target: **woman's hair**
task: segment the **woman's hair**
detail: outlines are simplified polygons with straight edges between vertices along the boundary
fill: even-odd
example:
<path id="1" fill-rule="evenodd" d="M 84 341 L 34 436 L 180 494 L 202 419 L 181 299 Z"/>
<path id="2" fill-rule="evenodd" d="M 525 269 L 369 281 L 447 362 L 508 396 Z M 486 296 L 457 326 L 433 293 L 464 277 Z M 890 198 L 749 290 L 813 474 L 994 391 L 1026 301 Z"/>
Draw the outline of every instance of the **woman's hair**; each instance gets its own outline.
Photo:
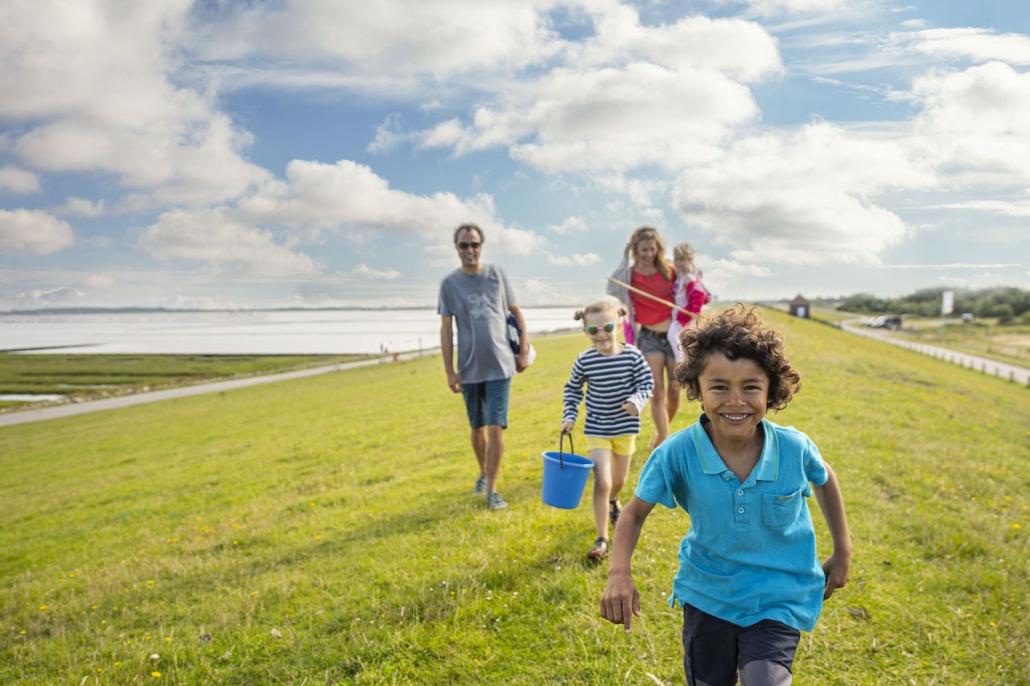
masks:
<path id="1" fill-rule="evenodd" d="M 480 243 L 485 243 L 485 238 L 482 230 L 478 225 L 471 223 L 466 223 L 459 226 L 454 233 L 454 243 L 457 244 L 459 235 L 463 231 L 474 231 L 478 234 Z"/>
<path id="2" fill-rule="evenodd" d="M 693 264 L 695 255 L 693 248 L 688 242 L 682 242 L 673 247 L 673 255 L 675 260 L 685 260 L 692 264 Z"/>
<path id="3" fill-rule="evenodd" d="M 656 249 L 655 266 L 665 279 L 672 279 L 673 269 L 666 255 L 665 244 L 659 233 L 655 228 L 648 226 L 641 226 L 632 233 L 625 249 L 624 254 L 627 258 L 632 255 L 635 261 L 636 250 L 639 243 L 646 240 L 654 240 L 656 244 Z"/>
<path id="4" fill-rule="evenodd" d="M 588 305 L 583 309 L 575 311 L 574 318 L 576 321 L 583 320 L 588 314 L 606 313 L 610 312 L 619 317 L 627 316 L 627 311 L 618 300 L 612 297 L 605 297 Z"/>
<path id="5" fill-rule="evenodd" d="M 770 382 L 767 404 L 768 409 L 782 410 L 800 389 L 800 376 L 785 357 L 783 341 L 779 334 L 764 324 L 755 308 L 738 303 L 735 307 L 703 318 L 698 326 L 686 328 L 680 335 L 679 340 L 685 354 L 684 361 L 677 366 L 675 372 L 676 379 L 684 386 L 689 399 L 696 400 L 701 397 L 699 379 L 712 353 L 721 353 L 731 360 L 744 359 L 754 360 L 765 372 Z"/>

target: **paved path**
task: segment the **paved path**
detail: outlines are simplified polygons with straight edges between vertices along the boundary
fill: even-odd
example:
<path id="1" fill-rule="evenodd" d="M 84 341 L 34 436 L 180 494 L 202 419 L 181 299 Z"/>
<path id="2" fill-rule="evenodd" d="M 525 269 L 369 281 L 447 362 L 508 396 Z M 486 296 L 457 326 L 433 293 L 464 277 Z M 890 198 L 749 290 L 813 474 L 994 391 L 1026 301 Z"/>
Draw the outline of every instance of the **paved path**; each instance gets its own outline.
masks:
<path id="1" fill-rule="evenodd" d="M 873 329 L 859 324 L 860 319 L 841 321 L 839 327 L 848 332 L 901 347 L 985 373 L 1001 377 L 1026 386 L 1030 385 L 1030 369 L 994 360 L 949 349 L 910 341 L 898 338 L 880 329 Z"/>
<path id="2" fill-rule="evenodd" d="M 383 363 L 381 357 L 371 359 L 275 374 L 194 385 L 164 390 L 141 393 L 79 403 L 72 403 L 16 412 L 0 413 L 0 426 L 14 425 L 125 407 L 171 399 L 236 389 L 257 385 L 313 376 Z M 418 358 L 418 352 L 397 355 L 397 361 Z M 422 356 L 434 354 L 433 350 L 422 350 Z"/>

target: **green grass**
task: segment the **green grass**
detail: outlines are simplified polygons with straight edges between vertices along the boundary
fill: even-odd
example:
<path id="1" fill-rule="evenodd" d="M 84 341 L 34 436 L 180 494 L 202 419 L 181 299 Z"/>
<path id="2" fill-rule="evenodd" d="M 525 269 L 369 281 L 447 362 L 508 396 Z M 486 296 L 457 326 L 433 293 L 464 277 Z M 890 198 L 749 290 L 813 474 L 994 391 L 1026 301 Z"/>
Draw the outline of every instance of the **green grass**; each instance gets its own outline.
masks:
<path id="1" fill-rule="evenodd" d="M 513 507 L 493 514 L 468 494 L 475 476 L 461 400 L 447 390 L 438 358 L 393 364 L 0 430 L 0 684 L 648 684 L 681 684 L 680 614 L 665 604 L 686 516 L 660 507 L 648 520 L 633 564 L 645 614 L 628 636 L 596 613 L 606 569 L 583 562 L 594 533 L 586 501 L 576 512 L 553 510 L 539 503 L 541 452 L 556 443 L 562 383 L 586 339 L 578 335 L 537 340 L 537 364 L 516 379 L 501 489 Z M 811 322 L 770 313 L 804 378 L 801 394 L 773 420 L 799 426 L 815 439 L 841 479 L 856 547 L 851 582 L 828 603 L 817 628 L 801 640 L 795 684 L 1027 684 L 1028 536 L 1030 529 L 1030 390 Z M 688 403 L 675 428 L 692 422 L 698 407 Z M 828 553 L 826 529 L 817 515 L 821 552 Z M 645 459 L 636 456 L 631 483 Z"/>
<path id="2" fill-rule="evenodd" d="M 349 361 L 363 357 L 356 355 L 228 355 L 26 354 L 0 353 L 0 394 L 60 394 L 71 400 L 86 400 L 236 377 L 257 375 Z M 22 406 L 29 403 L 0 401 L 0 408 Z"/>

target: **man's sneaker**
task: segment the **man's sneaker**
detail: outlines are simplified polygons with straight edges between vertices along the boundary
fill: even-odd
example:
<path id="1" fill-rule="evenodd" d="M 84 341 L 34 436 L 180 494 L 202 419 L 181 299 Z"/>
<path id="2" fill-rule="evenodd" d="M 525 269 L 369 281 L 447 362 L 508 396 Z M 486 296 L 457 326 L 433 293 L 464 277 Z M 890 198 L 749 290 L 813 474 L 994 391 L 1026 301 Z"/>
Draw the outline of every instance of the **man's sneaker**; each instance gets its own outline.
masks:
<path id="1" fill-rule="evenodd" d="M 485 492 L 486 480 L 484 475 L 480 475 L 477 479 L 475 483 L 474 490 L 474 494 L 481 495 Z"/>
<path id="2" fill-rule="evenodd" d="M 500 510 L 508 507 L 508 503 L 496 491 L 488 495 L 486 499 L 487 507 L 491 510 Z"/>
<path id="3" fill-rule="evenodd" d="M 614 528 L 617 522 L 622 510 L 621 505 L 617 499 L 615 500 L 609 500 L 610 508 L 609 515 L 611 524 Z"/>

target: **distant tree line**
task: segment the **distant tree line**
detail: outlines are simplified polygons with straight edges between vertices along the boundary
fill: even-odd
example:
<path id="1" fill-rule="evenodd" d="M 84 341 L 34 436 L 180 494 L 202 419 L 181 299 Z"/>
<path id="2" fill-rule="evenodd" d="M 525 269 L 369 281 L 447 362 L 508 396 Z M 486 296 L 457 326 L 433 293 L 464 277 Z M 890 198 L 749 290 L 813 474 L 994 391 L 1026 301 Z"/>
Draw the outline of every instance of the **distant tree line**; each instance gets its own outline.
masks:
<path id="1" fill-rule="evenodd" d="M 846 297 L 837 305 L 837 309 L 849 312 L 872 314 L 891 314 L 929 316 L 939 316 L 941 311 L 942 295 L 945 290 L 954 290 L 954 305 L 953 316 L 970 313 L 977 317 L 997 317 L 1002 324 L 1017 320 L 1030 322 L 1030 291 L 1013 287 L 999 287 L 974 290 L 960 290 L 937 287 L 918 290 L 911 294 L 897 298 L 881 298 L 868 294 L 858 294 Z"/>

